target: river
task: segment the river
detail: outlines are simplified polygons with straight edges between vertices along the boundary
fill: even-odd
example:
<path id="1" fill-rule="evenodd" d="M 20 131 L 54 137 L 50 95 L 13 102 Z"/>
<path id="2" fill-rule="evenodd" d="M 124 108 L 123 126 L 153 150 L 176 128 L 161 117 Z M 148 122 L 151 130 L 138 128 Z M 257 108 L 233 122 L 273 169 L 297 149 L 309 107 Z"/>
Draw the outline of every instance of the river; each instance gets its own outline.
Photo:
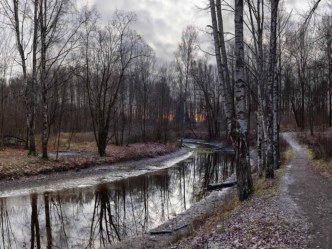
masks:
<path id="1" fill-rule="evenodd" d="M 172 218 L 190 208 L 193 204 L 206 196 L 206 186 L 210 183 L 222 182 L 234 172 L 234 160 L 233 155 L 228 155 L 209 148 L 200 148 L 192 149 L 192 155 L 188 158 L 175 164 L 171 167 L 145 174 L 111 182 L 97 181 L 91 186 L 75 188 L 72 187 L 54 191 L 43 191 L 24 193 L 20 195 L 0 197 L 0 214 L 1 218 L 0 231 L 0 248 L 101 248 L 132 236 L 140 235 Z"/>

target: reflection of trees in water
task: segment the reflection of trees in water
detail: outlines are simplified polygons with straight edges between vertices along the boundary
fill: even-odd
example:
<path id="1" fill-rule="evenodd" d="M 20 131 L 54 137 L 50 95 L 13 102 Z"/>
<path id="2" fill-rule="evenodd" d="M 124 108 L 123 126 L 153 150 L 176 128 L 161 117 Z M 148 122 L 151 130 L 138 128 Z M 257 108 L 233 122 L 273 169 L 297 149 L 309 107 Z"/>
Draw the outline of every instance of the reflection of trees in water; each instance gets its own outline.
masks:
<path id="1" fill-rule="evenodd" d="M 12 214 L 8 215 L 5 199 L 0 199 L 1 229 L 0 248 L 64 248 L 71 248 L 75 246 L 83 248 L 98 248 L 103 247 L 129 236 L 139 235 L 152 228 L 170 219 L 174 215 L 182 212 L 204 195 L 204 189 L 209 183 L 220 182 L 227 178 L 234 171 L 233 158 L 219 153 L 201 153 L 180 163 L 174 167 L 144 175 L 88 188 L 67 190 L 51 193 L 45 193 L 39 196 L 35 194 L 28 197 L 28 204 L 25 210 L 30 215 L 19 214 L 15 208 Z M 18 235 L 12 233 L 9 216 L 13 222 L 15 218 L 25 217 L 29 219 L 23 223 L 28 227 L 23 230 L 23 240 L 29 240 L 24 243 Z M 21 246 L 15 246 L 15 238 Z M 18 225 L 14 223 L 14 232 Z"/>
<path id="2" fill-rule="evenodd" d="M 93 213 L 90 230 L 90 236 L 89 247 L 93 249 L 96 238 L 99 238 L 100 244 L 105 247 L 107 243 L 108 244 L 112 244 L 113 241 L 119 241 L 121 240 L 118 228 L 113 221 L 113 217 L 112 213 L 111 204 L 110 192 L 107 185 L 99 185 L 95 193 L 95 201 Z"/>
<path id="3" fill-rule="evenodd" d="M 0 248 L 6 248 L 10 249 L 12 248 L 17 248 L 16 240 L 13 232 L 12 227 L 7 208 L 6 198 L 1 198 L 0 201 L 0 222 L 1 240 L 1 244 Z M 13 243 L 16 246 L 14 247 L 13 247 Z"/>
<path id="4" fill-rule="evenodd" d="M 31 208 L 31 220 L 30 231 L 31 235 L 30 242 L 30 248 L 45 248 L 49 249 L 54 248 L 69 248 L 69 237 L 67 237 L 65 220 L 67 220 L 63 211 L 62 202 L 61 198 L 59 194 L 53 194 L 45 192 L 42 197 L 44 202 L 44 209 L 37 210 L 43 206 L 41 202 L 38 203 L 38 198 L 37 194 L 33 194 L 30 196 Z M 53 236 L 53 230 L 57 231 L 56 232 L 56 236 Z M 46 241 L 41 241 L 42 237 L 46 238 Z M 40 210 L 44 210 L 43 214 Z"/>
<path id="5" fill-rule="evenodd" d="M 234 171 L 234 157 L 231 155 L 227 155 L 220 153 L 216 152 L 214 153 L 207 153 L 197 154 L 194 161 L 194 165 L 192 165 L 194 174 L 194 178 L 193 185 L 194 183 L 193 191 L 194 189 L 193 196 L 199 199 L 205 194 L 208 184 L 214 183 L 221 182 L 228 178 Z"/>
<path id="6" fill-rule="evenodd" d="M 65 222 L 68 219 L 65 214 L 63 210 L 63 204 L 62 206 L 63 201 L 62 198 L 58 192 L 56 195 L 51 197 L 52 205 L 53 216 L 54 218 L 53 227 L 55 226 L 58 230 L 57 236 L 58 246 L 60 248 L 69 248 L 69 237 L 67 234 Z M 75 217 L 71 217 L 69 218 L 73 218 Z"/>
<path id="7" fill-rule="evenodd" d="M 50 215 L 50 208 L 49 197 L 48 193 L 45 193 L 44 196 L 44 203 L 45 215 L 46 231 L 47 245 L 47 249 L 51 249 L 52 247 L 52 229 Z"/>
<path id="8" fill-rule="evenodd" d="M 31 204 L 31 241 L 31 249 L 35 248 L 39 249 L 41 248 L 40 237 L 40 231 L 38 215 L 38 210 L 37 206 L 38 198 L 37 194 L 33 194 L 30 196 Z"/>

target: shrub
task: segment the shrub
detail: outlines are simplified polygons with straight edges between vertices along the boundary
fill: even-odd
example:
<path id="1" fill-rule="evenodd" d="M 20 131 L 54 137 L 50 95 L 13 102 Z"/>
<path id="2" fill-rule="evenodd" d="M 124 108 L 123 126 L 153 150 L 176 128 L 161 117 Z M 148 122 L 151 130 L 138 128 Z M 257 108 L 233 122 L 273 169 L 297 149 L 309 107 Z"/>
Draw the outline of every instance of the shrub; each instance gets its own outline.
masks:
<path id="1" fill-rule="evenodd" d="M 332 137 L 319 135 L 314 136 L 310 136 L 306 134 L 303 134 L 299 136 L 301 142 L 308 145 L 308 147 L 312 150 L 314 157 L 314 159 L 318 159 L 329 160 L 332 158 Z"/>

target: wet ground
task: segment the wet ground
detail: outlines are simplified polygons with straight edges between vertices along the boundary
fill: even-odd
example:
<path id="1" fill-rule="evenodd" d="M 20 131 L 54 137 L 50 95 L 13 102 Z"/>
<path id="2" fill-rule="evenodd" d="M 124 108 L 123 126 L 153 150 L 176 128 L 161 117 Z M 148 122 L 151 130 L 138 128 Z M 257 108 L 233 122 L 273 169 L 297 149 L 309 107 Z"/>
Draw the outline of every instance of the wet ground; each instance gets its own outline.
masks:
<path id="1" fill-rule="evenodd" d="M 0 213 L 1 219 L 0 248 L 97 248 L 106 247 L 124 239 L 143 234 L 185 211 L 205 196 L 205 189 L 208 183 L 222 182 L 233 174 L 234 167 L 233 160 L 233 155 L 227 155 L 210 148 L 197 148 L 187 152 L 183 151 L 176 156 L 170 157 L 165 156 L 163 160 L 153 159 L 140 162 L 130 170 L 135 163 L 121 164 L 110 167 L 102 166 L 83 172 L 73 172 L 69 174 L 57 174 L 50 179 L 44 178 L 36 178 L 36 184 L 30 180 L 20 182 L 16 187 L 8 185 L 0 193 Z M 3 187 L 6 183 L 1 183 Z"/>
<path id="2" fill-rule="evenodd" d="M 313 170 L 310 166 L 310 161 L 308 158 L 308 153 L 306 149 L 296 141 L 294 133 L 285 133 L 283 136 L 292 148 L 292 159 L 289 165 L 289 193 L 299 207 L 305 214 L 310 224 L 309 232 L 310 236 L 309 244 L 309 248 L 317 248 L 332 249 L 332 181 Z"/>

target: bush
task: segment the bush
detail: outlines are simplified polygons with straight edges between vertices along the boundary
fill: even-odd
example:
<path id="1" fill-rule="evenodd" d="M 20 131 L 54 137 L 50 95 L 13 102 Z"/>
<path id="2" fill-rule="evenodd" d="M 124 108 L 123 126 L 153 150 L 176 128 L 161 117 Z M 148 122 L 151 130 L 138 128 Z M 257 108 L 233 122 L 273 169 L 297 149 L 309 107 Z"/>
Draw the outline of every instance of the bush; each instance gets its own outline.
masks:
<path id="1" fill-rule="evenodd" d="M 311 149 L 314 155 L 314 159 L 318 159 L 329 160 L 332 158 L 332 137 L 319 135 L 314 136 L 310 136 L 306 134 L 303 134 L 299 136 L 301 142 L 308 145 L 309 149 Z"/>

